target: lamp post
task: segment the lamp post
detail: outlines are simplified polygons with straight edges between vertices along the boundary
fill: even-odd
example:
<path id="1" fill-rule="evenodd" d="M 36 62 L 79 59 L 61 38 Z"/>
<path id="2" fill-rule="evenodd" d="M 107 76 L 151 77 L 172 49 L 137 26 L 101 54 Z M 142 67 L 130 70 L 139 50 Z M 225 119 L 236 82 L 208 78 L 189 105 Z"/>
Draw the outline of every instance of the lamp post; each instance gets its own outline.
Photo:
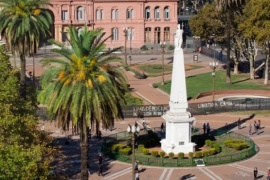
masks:
<path id="1" fill-rule="evenodd" d="M 162 50 L 162 83 L 160 84 L 164 85 L 164 56 L 165 50 L 164 52 L 165 46 L 165 42 L 160 42 L 160 46 Z"/>
<path id="2" fill-rule="evenodd" d="M 215 100 L 215 71 L 218 66 L 218 62 L 212 61 L 214 62 L 210 62 L 209 65 L 213 71 L 212 70 L 213 84 L 212 82 L 213 85 L 212 96 L 213 104 Z"/>
<path id="3" fill-rule="evenodd" d="M 127 131 L 130 135 L 131 133 L 132 143 L 132 180 L 135 180 L 135 170 L 134 172 L 135 168 L 134 166 L 135 162 L 135 135 L 139 133 L 140 131 L 140 129 L 137 125 L 137 128 L 134 124 L 133 126 L 129 125 L 127 129 Z"/>
<path id="4" fill-rule="evenodd" d="M 125 63 L 127 66 L 127 38 L 128 32 L 128 28 L 124 27 L 126 28 L 123 28 L 123 30 L 125 38 Z"/>
<path id="5" fill-rule="evenodd" d="M 130 65 L 131 67 L 132 55 L 132 42 L 133 32 L 131 28 L 129 29 L 129 33 L 130 47 L 130 56 L 129 54 L 130 61 Z"/>

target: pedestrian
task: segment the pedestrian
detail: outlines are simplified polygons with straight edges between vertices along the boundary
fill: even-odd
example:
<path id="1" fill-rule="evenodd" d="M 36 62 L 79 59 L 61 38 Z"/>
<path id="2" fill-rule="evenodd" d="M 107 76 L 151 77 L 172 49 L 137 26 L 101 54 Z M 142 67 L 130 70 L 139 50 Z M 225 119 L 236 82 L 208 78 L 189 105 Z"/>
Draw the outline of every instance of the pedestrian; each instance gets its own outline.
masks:
<path id="1" fill-rule="evenodd" d="M 261 122 L 262 121 L 258 120 L 258 129 L 261 129 Z"/>
<path id="2" fill-rule="evenodd" d="M 99 175 L 103 176 L 103 169 L 102 164 L 100 164 L 98 165 L 99 171 L 98 172 L 98 176 L 101 176 Z"/>
<path id="3" fill-rule="evenodd" d="M 210 134 L 210 128 L 211 130 L 209 123 L 207 123 L 206 128 L 208 137 Z"/>
<path id="4" fill-rule="evenodd" d="M 258 136 L 258 125 L 256 121 L 254 121 L 254 127 L 255 133 L 257 133 Z"/>
<path id="5" fill-rule="evenodd" d="M 139 180 L 139 171 L 136 171 L 135 174 L 135 180 Z"/>
<path id="6" fill-rule="evenodd" d="M 135 172 L 139 171 L 138 168 L 138 162 L 136 161 L 135 160 L 134 167 Z"/>
<path id="7" fill-rule="evenodd" d="M 240 117 L 237 122 L 238 128 L 239 129 L 241 129 L 241 122 Z"/>
<path id="8" fill-rule="evenodd" d="M 207 133 L 206 132 L 206 124 L 204 122 L 203 127 L 203 131 L 204 133 L 203 134 Z"/>
<path id="9" fill-rule="evenodd" d="M 161 128 L 161 132 L 164 133 L 164 123 L 162 121 Z"/>
<path id="10" fill-rule="evenodd" d="M 249 135 L 252 135 L 252 125 L 250 123 L 249 128 Z"/>
<path id="11" fill-rule="evenodd" d="M 135 121 L 135 127 L 137 130 L 138 125 L 137 121 Z"/>
<path id="12" fill-rule="evenodd" d="M 268 167 L 268 173 L 267 180 L 270 180 L 270 167 Z"/>
<path id="13" fill-rule="evenodd" d="M 254 179 L 257 179 L 258 172 L 257 167 L 255 167 L 253 172 L 254 174 Z"/>
<path id="14" fill-rule="evenodd" d="M 75 126 L 72 126 L 72 135 L 76 135 L 76 133 Z"/>
<path id="15" fill-rule="evenodd" d="M 100 153 L 98 158 L 99 164 L 99 165 L 102 164 L 103 159 L 101 153 Z"/>

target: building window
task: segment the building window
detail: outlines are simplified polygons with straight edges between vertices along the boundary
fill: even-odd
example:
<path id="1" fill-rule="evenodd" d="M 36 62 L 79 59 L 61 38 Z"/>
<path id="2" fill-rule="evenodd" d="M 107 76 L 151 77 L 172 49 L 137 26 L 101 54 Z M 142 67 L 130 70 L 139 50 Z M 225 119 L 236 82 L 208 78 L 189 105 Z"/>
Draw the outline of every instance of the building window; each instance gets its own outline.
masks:
<path id="1" fill-rule="evenodd" d="M 132 9 L 127 9 L 127 19 L 134 19 L 134 10 Z"/>
<path id="2" fill-rule="evenodd" d="M 150 7 L 146 7 L 145 12 L 145 19 L 150 19 Z"/>
<path id="3" fill-rule="evenodd" d="M 169 19 L 169 7 L 165 7 L 164 10 L 164 19 Z"/>
<path id="4" fill-rule="evenodd" d="M 160 27 L 156 27 L 154 31 L 154 43 L 157 44 L 158 43 L 159 45 L 160 41 Z"/>
<path id="5" fill-rule="evenodd" d="M 96 12 L 96 19 L 99 19 L 97 20 L 103 19 L 103 10 L 101 9 L 97 9 Z"/>
<path id="6" fill-rule="evenodd" d="M 77 8 L 77 20 L 83 20 L 83 6 L 82 8 L 81 6 Z"/>
<path id="7" fill-rule="evenodd" d="M 130 28 L 128 28 L 128 35 L 127 33 L 128 37 L 128 40 L 134 40 L 134 29 Z"/>
<path id="8" fill-rule="evenodd" d="M 152 28 L 148 27 L 146 28 L 145 29 L 145 42 L 150 43 L 151 41 L 151 29 Z"/>
<path id="9" fill-rule="evenodd" d="M 66 10 L 62 10 L 61 17 L 62 15 L 61 19 L 64 20 L 68 20 L 68 11 Z"/>
<path id="10" fill-rule="evenodd" d="M 69 34 L 66 32 L 62 32 L 62 42 L 66 43 L 68 40 L 67 35 Z"/>
<path id="11" fill-rule="evenodd" d="M 112 9 L 112 19 L 118 19 L 118 9 Z"/>
<path id="12" fill-rule="evenodd" d="M 154 13 L 155 11 L 154 17 L 155 19 L 159 19 L 160 17 L 160 11 L 159 7 L 156 7 Z"/>
<path id="13" fill-rule="evenodd" d="M 119 38 L 119 33 L 118 28 L 112 28 L 112 40 L 118 40 Z"/>
<path id="14" fill-rule="evenodd" d="M 170 27 L 165 27 L 164 30 L 164 41 L 170 41 Z"/>

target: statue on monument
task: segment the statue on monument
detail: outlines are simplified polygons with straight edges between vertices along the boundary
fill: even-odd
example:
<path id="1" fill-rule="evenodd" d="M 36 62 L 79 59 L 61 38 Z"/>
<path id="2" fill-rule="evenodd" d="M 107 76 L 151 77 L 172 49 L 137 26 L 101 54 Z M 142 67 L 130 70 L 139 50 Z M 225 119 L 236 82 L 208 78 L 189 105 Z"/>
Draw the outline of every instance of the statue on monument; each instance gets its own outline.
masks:
<path id="1" fill-rule="evenodd" d="M 182 38 L 183 34 L 183 31 L 180 27 L 180 23 L 179 25 L 178 23 L 177 28 L 175 35 L 175 49 L 180 49 L 182 45 L 183 41 L 183 36 Z"/>

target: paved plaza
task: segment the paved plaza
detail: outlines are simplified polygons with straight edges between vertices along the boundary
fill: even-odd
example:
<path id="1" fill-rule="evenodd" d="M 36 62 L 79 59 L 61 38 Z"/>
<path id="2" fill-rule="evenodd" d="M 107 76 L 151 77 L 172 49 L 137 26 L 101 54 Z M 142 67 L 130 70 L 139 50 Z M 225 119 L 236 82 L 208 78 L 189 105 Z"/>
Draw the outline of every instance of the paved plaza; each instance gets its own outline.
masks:
<path id="1" fill-rule="evenodd" d="M 216 114 L 195 116 L 196 120 L 193 124 L 197 127 L 202 128 L 203 123 L 209 123 L 211 127 L 215 129 L 222 127 L 226 124 L 236 124 L 238 119 L 246 119 L 245 123 L 241 125 L 244 128 L 238 129 L 236 125 L 231 131 L 248 136 L 248 125 L 253 123 L 254 120 L 261 120 L 262 128 L 259 135 L 255 134 L 249 137 L 255 141 L 259 150 L 256 155 L 246 160 L 228 164 L 202 167 L 172 168 L 155 167 L 139 165 L 140 173 L 140 180 L 186 180 L 190 179 L 205 180 L 242 180 L 253 179 L 253 171 L 254 167 L 258 167 L 258 177 L 265 180 L 267 176 L 267 169 L 270 165 L 270 121 L 268 117 L 259 117 L 251 114 L 247 115 L 223 113 Z M 89 178 L 97 180 L 101 179 L 106 180 L 131 180 L 131 164 L 115 161 L 105 158 L 104 176 L 98 176 L 98 162 L 97 155 L 100 150 L 100 142 L 92 137 L 90 149 L 90 168 L 91 174 Z M 134 90 L 133 93 L 144 99 L 144 104 L 168 104 L 169 99 L 169 95 L 155 88 L 150 84 L 162 81 L 160 77 L 150 77 L 146 79 L 136 79 L 132 73 L 128 71 L 124 71 L 128 78 L 128 82 Z M 70 167 L 64 171 L 69 177 L 69 179 L 79 179 L 80 161 L 80 153 L 78 140 L 79 136 L 71 136 L 71 143 L 68 145 L 63 145 L 62 148 L 66 154 L 66 163 L 70 163 Z M 126 131 L 128 124 L 133 124 L 136 120 L 142 128 L 142 123 L 140 119 L 127 119 L 115 123 L 115 129 L 112 131 L 101 130 L 104 137 L 119 132 Z M 212 72 L 208 66 L 209 62 L 214 60 L 199 54 L 199 60 L 198 65 L 204 66 L 203 68 L 187 71 L 185 76 L 197 75 L 206 72 Z M 161 55 L 140 55 L 133 58 L 133 63 L 149 63 L 149 61 L 161 61 Z M 50 132 L 52 136 L 65 138 L 66 136 L 71 134 L 71 131 L 66 134 L 61 133 L 61 131 L 55 127 L 54 123 L 45 122 L 46 131 Z M 163 120 L 160 116 L 153 118 L 145 118 L 150 127 L 160 127 Z M 185 64 L 193 64 L 193 53 L 185 54 Z M 211 101 L 211 97 L 206 97 L 196 100 L 189 101 L 194 102 Z M 38 63 L 36 74 L 41 74 L 43 70 Z M 167 53 L 165 62 L 169 63 L 171 55 Z M 164 80 L 169 80 L 172 75 L 166 75 Z M 29 61 L 28 70 L 31 71 L 31 62 Z M 223 95 L 217 95 L 218 98 Z"/>

